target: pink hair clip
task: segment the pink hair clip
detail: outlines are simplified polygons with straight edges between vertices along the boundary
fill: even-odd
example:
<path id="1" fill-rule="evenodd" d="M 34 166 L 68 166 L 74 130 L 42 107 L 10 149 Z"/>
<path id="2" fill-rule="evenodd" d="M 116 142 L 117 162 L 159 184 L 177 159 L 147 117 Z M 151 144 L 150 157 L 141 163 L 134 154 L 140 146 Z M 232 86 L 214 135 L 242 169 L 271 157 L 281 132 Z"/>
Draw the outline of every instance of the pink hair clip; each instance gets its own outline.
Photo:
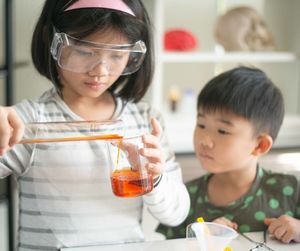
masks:
<path id="1" fill-rule="evenodd" d="M 80 0 L 76 2 L 68 7 L 65 11 L 84 8 L 103 8 L 117 10 L 123 12 L 124 12 L 133 16 L 135 16 L 135 15 L 131 9 L 121 0 Z"/>

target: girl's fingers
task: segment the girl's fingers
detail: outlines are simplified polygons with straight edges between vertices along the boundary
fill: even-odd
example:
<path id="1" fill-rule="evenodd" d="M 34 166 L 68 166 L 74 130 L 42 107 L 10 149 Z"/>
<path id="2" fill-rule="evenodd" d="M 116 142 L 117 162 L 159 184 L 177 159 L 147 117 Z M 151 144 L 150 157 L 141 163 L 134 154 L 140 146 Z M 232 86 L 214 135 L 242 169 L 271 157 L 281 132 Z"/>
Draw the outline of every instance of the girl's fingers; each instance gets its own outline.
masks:
<path id="1" fill-rule="evenodd" d="M 157 120 L 157 118 L 156 120 L 153 116 L 153 118 L 151 118 L 150 122 L 152 127 L 152 131 L 151 134 L 159 138 L 160 138 L 162 132 L 162 128 Z"/>
<path id="2" fill-rule="evenodd" d="M 9 145 L 12 146 L 21 140 L 23 136 L 24 132 L 24 125 L 22 121 L 17 114 L 13 108 L 10 108 L 10 111 L 8 115 L 8 121 L 10 125 L 11 128 L 13 128 L 11 137 L 9 141 Z"/>
<path id="3" fill-rule="evenodd" d="M 151 135 L 143 135 L 143 142 L 145 146 L 145 148 L 141 149 L 141 154 L 145 157 L 152 163 L 162 163 L 164 162 L 163 153 L 159 138 L 155 136 Z"/>
<path id="4" fill-rule="evenodd" d="M 147 163 L 145 167 L 147 168 L 148 172 L 152 174 L 154 176 L 161 174 L 163 171 L 163 165 L 161 164 Z"/>
<path id="5" fill-rule="evenodd" d="M 161 174 L 163 171 L 163 167 L 164 159 L 163 155 L 162 150 L 161 150 L 157 148 L 142 148 L 144 149 L 140 149 L 140 151 L 141 155 L 148 159 L 149 163 L 146 164 L 146 167 L 150 173 L 154 174 L 152 175 Z"/>
<path id="6" fill-rule="evenodd" d="M 144 148 L 140 150 L 141 155 L 148 159 L 149 163 L 146 164 L 146 167 L 150 173 L 151 173 L 155 176 L 161 174 L 163 171 L 163 166 L 164 160 L 162 148 L 160 142 L 160 138 L 162 133 L 162 129 L 159 123 L 155 118 L 151 118 L 150 122 L 152 127 L 152 130 L 150 135 L 143 135 L 142 138 L 145 147 Z"/>
<path id="7" fill-rule="evenodd" d="M 160 143 L 159 138 L 156 137 L 152 135 L 148 135 L 146 134 L 142 136 L 142 140 L 146 148 L 155 148 L 160 149 L 161 147 Z"/>
<path id="8" fill-rule="evenodd" d="M 1 125 L 0 128 L 0 149 L 2 149 L 7 148 L 9 144 L 9 140 L 11 136 L 11 129 L 8 122 L 6 116 L 4 120 L 3 117 L 4 116 L 0 116 Z"/>
<path id="9" fill-rule="evenodd" d="M 160 138 L 162 133 L 162 129 L 158 121 L 153 116 L 150 121 L 152 128 L 151 134 L 149 135 L 143 135 L 143 143 L 144 143 L 146 147 L 160 147 Z"/>
<path id="10" fill-rule="evenodd" d="M 157 163 L 162 163 L 162 158 L 163 158 L 161 150 L 153 148 L 144 148 L 140 150 L 141 155 L 149 159 L 150 161 L 151 162 L 155 162 L 153 163 L 159 162 Z"/>
<path id="11" fill-rule="evenodd" d="M 12 107 L 0 107 L 0 122 L 1 120 L 0 127 L 0 146 L 1 154 L 2 154 L 6 151 L 12 146 L 16 143 L 21 140 L 24 131 L 24 127 L 23 123 L 15 111 Z"/>

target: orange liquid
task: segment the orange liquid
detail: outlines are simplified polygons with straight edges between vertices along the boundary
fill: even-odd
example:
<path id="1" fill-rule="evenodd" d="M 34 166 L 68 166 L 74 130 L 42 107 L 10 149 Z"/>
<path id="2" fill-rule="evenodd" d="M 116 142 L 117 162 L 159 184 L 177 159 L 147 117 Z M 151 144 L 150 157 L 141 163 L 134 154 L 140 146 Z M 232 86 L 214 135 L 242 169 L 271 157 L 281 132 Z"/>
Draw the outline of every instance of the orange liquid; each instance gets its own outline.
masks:
<path id="1" fill-rule="evenodd" d="M 124 137 L 117 134 L 106 134 L 108 135 L 104 135 L 86 136 L 71 137 L 53 138 L 47 138 L 29 139 L 25 139 L 19 142 L 21 144 L 44 143 L 51 142 L 60 142 L 77 141 L 96 140 L 105 140 L 120 139 Z"/>
<path id="2" fill-rule="evenodd" d="M 148 175 L 148 177 L 141 177 L 141 173 L 137 171 L 133 171 L 129 169 L 125 169 L 127 170 L 118 170 L 113 172 L 111 178 L 112 189 L 114 193 L 116 196 L 125 197 L 134 197 L 142 195 L 149 192 L 153 189 L 153 182 L 152 175 Z"/>

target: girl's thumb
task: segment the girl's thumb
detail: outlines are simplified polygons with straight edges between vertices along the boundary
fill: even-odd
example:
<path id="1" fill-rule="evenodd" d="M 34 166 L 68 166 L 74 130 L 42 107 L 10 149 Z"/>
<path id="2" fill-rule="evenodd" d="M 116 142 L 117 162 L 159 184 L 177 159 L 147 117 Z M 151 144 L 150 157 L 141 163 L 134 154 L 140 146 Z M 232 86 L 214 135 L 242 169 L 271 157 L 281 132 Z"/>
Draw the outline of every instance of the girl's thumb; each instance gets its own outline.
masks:
<path id="1" fill-rule="evenodd" d="M 162 132 L 162 129 L 158 121 L 156 121 L 158 120 L 152 117 L 151 120 L 152 131 L 151 134 L 157 137 L 160 137 Z"/>

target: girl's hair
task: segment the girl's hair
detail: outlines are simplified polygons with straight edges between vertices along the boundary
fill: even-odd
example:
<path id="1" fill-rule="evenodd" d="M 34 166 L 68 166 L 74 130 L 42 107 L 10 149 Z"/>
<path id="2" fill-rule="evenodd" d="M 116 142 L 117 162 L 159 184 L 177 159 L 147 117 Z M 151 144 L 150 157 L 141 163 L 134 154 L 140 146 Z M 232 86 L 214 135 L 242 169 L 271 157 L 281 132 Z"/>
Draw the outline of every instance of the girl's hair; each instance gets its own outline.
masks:
<path id="1" fill-rule="evenodd" d="M 201 91 L 198 97 L 197 104 L 197 109 L 202 109 L 206 112 L 219 112 L 232 113 L 248 120 L 252 125 L 254 130 L 254 134 L 258 135 L 262 133 L 267 133 L 275 140 L 283 120 L 284 114 L 284 100 L 281 92 L 266 75 L 264 72 L 258 69 L 245 67 L 241 66 L 225 72 L 217 76 L 208 82 Z"/>
<path id="2" fill-rule="evenodd" d="M 144 41 L 147 47 L 147 51 L 143 63 L 138 71 L 130 75 L 124 76 L 120 76 L 114 84 L 110 87 L 109 91 L 114 95 L 121 98 L 126 101 L 138 102 L 145 94 L 152 80 L 154 66 L 153 65 L 153 52 L 152 29 L 148 14 L 141 0 L 123 0 L 133 12 L 135 16 L 130 15 L 122 12 L 100 8 L 93 8 L 79 9 L 68 11 L 63 11 L 78 0 L 46 0 L 40 16 L 35 28 L 32 39 L 31 52 L 34 65 L 38 72 L 42 75 L 51 80 L 57 89 L 61 90 L 62 86 L 59 80 L 57 66 L 50 53 L 50 48 L 55 30 L 66 33 L 76 38 L 83 39 L 87 36 L 96 32 L 102 31 L 103 32 L 111 30 L 119 32 L 125 36 L 131 44 L 139 40 Z"/>

